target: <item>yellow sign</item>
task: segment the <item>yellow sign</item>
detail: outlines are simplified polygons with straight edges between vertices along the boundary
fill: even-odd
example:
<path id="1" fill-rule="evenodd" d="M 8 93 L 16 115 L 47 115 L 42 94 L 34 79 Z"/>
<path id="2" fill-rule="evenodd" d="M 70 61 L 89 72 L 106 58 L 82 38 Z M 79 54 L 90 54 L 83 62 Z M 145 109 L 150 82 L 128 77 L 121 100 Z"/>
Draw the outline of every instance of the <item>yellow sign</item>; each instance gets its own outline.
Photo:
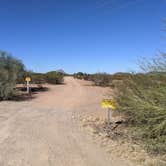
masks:
<path id="1" fill-rule="evenodd" d="M 25 79 L 28 83 L 29 81 L 30 83 L 31 79 L 30 77 L 26 77 Z"/>
<path id="2" fill-rule="evenodd" d="M 102 104 L 102 108 L 110 108 L 114 110 L 115 108 L 116 110 L 116 104 L 114 100 L 112 99 L 103 99 Z"/>

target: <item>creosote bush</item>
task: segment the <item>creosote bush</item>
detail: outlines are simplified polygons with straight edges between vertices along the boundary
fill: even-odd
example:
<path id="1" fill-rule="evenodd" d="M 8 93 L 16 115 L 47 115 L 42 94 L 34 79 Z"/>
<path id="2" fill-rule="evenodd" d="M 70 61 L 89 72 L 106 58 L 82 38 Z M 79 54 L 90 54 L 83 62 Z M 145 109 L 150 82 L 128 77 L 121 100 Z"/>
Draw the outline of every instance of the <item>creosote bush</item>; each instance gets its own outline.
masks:
<path id="1" fill-rule="evenodd" d="M 86 73 L 80 72 L 76 73 L 75 74 L 74 72 L 73 77 L 79 79 L 90 80 L 90 76 L 92 75 Z"/>
<path id="2" fill-rule="evenodd" d="M 110 86 L 112 87 L 114 86 L 114 82 L 117 81 L 117 82 L 122 81 L 123 81 L 123 79 L 129 78 L 131 74 L 132 73 L 119 73 L 121 72 L 113 74 L 103 73 L 87 74 L 88 73 L 77 72 L 79 73 L 75 73 L 73 76 L 74 78 L 88 80 L 88 81 L 92 81 L 93 82 L 95 86 L 110 87 Z"/>
<path id="3" fill-rule="evenodd" d="M 136 129 L 137 134 L 144 143 L 148 151 L 153 153 L 160 154 L 166 154 L 166 66 L 164 69 L 164 63 L 166 59 L 163 59 L 162 63 L 159 63 L 157 59 L 149 62 L 147 67 L 146 64 L 143 64 L 148 73 L 136 74 L 132 74 L 124 80 L 123 78 L 123 83 L 118 85 L 119 86 L 115 85 L 118 91 L 117 99 L 118 105 L 118 110 L 122 111 L 126 116 L 128 125 L 132 128 Z M 160 70 L 161 68 L 160 64 L 162 64 L 162 71 Z M 166 58 L 164 55 L 162 58 Z"/>
<path id="4" fill-rule="evenodd" d="M 111 75 L 110 75 L 106 73 L 102 73 L 90 74 L 79 72 L 77 73 L 76 73 L 72 76 L 74 76 L 74 78 L 87 80 L 90 81 L 91 81 L 95 84 L 93 85 L 100 86 L 104 86 L 102 87 L 109 86 L 110 86 L 111 79 Z"/>
<path id="5" fill-rule="evenodd" d="M 111 82 L 111 75 L 106 73 L 95 73 L 97 74 L 93 74 L 91 77 L 91 81 L 93 81 L 96 86 L 101 86 L 106 87 L 104 86 L 109 86 Z"/>
<path id="6" fill-rule="evenodd" d="M 16 80 L 23 75 L 24 71 L 24 66 L 22 62 L 20 60 L 16 59 L 9 54 L 3 51 L 0 51 L 0 100 L 10 99 L 14 96 L 16 92 L 15 90 Z"/>
<path id="7" fill-rule="evenodd" d="M 63 74 L 55 71 L 51 71 L 53 72 L 49 72 L 45 74 L 46 80 L 47 83 L 54 84 L 62 84 L 64 80 L 63 77 L 65 76 Z"/>

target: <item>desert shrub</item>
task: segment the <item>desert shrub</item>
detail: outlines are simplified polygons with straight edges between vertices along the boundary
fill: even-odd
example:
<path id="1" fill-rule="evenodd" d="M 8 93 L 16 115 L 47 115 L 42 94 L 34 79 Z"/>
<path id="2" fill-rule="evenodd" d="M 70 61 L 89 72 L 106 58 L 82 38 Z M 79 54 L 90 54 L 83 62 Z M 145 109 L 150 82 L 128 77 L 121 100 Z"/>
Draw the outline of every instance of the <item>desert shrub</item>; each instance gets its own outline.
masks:
<path id="1" fill-rule="evenodd" d="M 112 75 L 111 76 L 111 80 L 124 80 L 128 78 L 130 78 L 131 74 L 132 73 L 126 73 L 118 72 L 120 73 L 116 73 Z"/>
<path id="2" fill-rule="evenodd" d="M 15 92 L 15 87 L 17 78 L 22 77 L 24 70 L 24 66 L 21 61 L 14 58 L 9 54 L 3 51 L 0 51 L 0 100 L 9 99 L 13 97 L 16 91 Z"/>
<path id="3" fill-rule="evenodd" d="M 74 72 L 73 77 L 79 79 L 83 79 L 84 73 L 80 72 L 76 73 L 75 74 Z"/>
<path id="4" fill-rule="evenodd" d="M 32 80 L 32 83 L 36 84 L 41 85 L 46 83 L 46 75 L 42 73 L 31 73 L 31 76 L 30 76 Z"/>
<path id="5" fill-rule="evenodd" d="M 154 72 L 152 73 L 157 72 L 166 72 L 166 53 L 161 53 L 160 56 L 156 56 L 156 57 L 150 60 L 145 59 L 145 58 L 141 60 L 140 61 L 139 65 L 142 70 L 142 71 L 147 72 Z"/>
<path id="6" fill-rule="evenodd" d="M 97 74 L 93 74 L 91 77 L 91 81 L 93 81 L 96 86 L 101 86 L 105 87 L 106 86 L 110 86 L 111 82 L 111 75 L 104 73 L 95 73 Z"/>
<path id="7" fill-rule="evenodd" d="M 148 63 L 148 66 L 143 65 L 148 69 L 148 73 L 138 74 L 133 74 L 125 79 L 123 79 L 123 83 L 116 87 L 118 90 L 117 103 L 118 101 L 118 110 L 124 112 L 127 118 L 128 125 L 135 129 L 136 129 L 138 135 L 144 142 L 146 147 L 150 152 L 163 154 L 166 153 L 166 67 L 164 70 L 164 65 L 163 63 L 165 59 L 163 59 L 162 64 L 162 72 L 159 63 L 153 60 L 154 63 Z M 166 58 L 164 55 L 162 58 Z"/>
<path id="8" fill-rule="evenodd" d="M 61 73 L 54 71 L 46 73 L 46 79 L 47 83 L 54 84 L 62 84 L 64 80 L 64 75 Z"/>
<path id="9" fill-rule="evenodd" d="M 89 81 L 91 80 L 91 75 L 86 73 L 84 73 L 83 79 Z"/>
<path id="10" fill-rule="evenodd" d="M 32 71 L 24 70 L 21 75 L 21 76 L 18 77 L 16 81 L 16 84 L 25 84 L 26 83 L 25 78 L 27 77 L 31 77 L 32 78 L 33 71 L 32 73 Z"/>
<path id="11" fill-rule="evenodd" d="M 40 87 L 42 87 L 42 85 L 46 83 L 55 84 L 61 84 L 63 81 L 64 74 L 63 74 L 59 72 L 53 71 L 46 73 L 36 73 L 32 71 L 26 71 L 22 74 L 24 75 L 19 79 L 18 78 L 17 83 L 21 83 L 22 84 L 26 83 L 25 79 L 26 77 L 30 77 L 31 78 L 31 82 L 32 84 L 36 84 Z"/>
<path id="12" fill-rule="evenodd" d="M 102 86 L 104 87 L 109 86 L 113 86 L 113 81 L 120 81 L 124 79 L 125 79 L 131 75 L 130 73 L 117 73 L 112 75 L 105 73 L 88 74 L 87 73 L 77 72 L 79 73 L 75 73 L 73 76 L 74 78 L 88 80 L 88 81 L 92 81 L 94 84 L 94 85 L 98 86 Z"/>
<path id="13" fill-rule="evenodd" d="M 74 78 L 87 80 L 91 80 L 90 77 L 91 79 L 91 75 L 86 73 L 78 72 L 79 73 L 74 73 L 73 76 Z"/>

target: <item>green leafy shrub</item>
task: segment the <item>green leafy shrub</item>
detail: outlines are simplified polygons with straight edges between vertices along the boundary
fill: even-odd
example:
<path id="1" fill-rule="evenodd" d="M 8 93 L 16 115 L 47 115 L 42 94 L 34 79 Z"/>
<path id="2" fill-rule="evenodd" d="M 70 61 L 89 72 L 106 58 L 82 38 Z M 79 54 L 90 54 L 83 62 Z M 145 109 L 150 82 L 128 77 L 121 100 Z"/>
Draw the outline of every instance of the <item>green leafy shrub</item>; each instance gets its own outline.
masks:
<path id="1" fill-rule="evenodd" d="M 111 75 L 104 73 L 95 73 L 97 74 L 93 74 L 91 77 L 91 81 L 93 81 L 96 86 L 101 86 L 105 87 L 106 86 L 110 86 L 111 82 Z"/>
<path id="2" fill-rule="evenodd" d="M 25 71 L 23 75 L 23 77 L 18 80 L 17 79 L 17 83 L 21 83 L 24 84 L 25 82 L 25 78 L 27 77 L 31 77 L 31 82 L 32 84 L 36 84 L 40 87 L 42 87 L 42 85 L 46 83 L 55 84 L 59 84 L 63 83 L 63 80 L 64 74 L 63 74 L 59 72 L 53 71 L 46 73 L 37 73 L 30 71 Z"/>
<path id="3" fill-rule="evenodd" d="M 84 77 L 84 73 L 80 72 L 76 73 L 75 74 L 74 72 L 73 77 L 79 79 L 83 79 Z"/>
<path id="4" fill-rule="evenodd" d="M 115 86 L 118 90 L 117 100 L 118 104 L 118 110 L 119 110 L 126 114 L 128 125 L 137 129 L 139 137 L 144 141 L 146 147 L 150 152 L 164 154 L 166 153 L 166 67 L 164 71 L 164 66 L 163 62 L 166 62 L 163 58 L 162 65 L 162 73 L 160 69 L 159 63 L 148 63 L 148 66 L 145 68 L 149 68 L 148 73 L 140 74 L 133 74 L 123 79 L 123 83 Z"/>
<path id="5" fill-rule="evenodd" d="M 46 75 L 42 73 L 31 73 L 31 76 L 30 76 L 32 80 L 32 83 L 36 84 L 41 85 L 46 83 Z"/>
<path id="6" fill-rule="evenodd" d="M 22 77 L 24 70 L 24 66 L 21 61 L 14 58 L 9 54 L 3 51 L 0 51 L 0 100 L 2 100 L 9 99 L 13 97 L 16 91 L 15 90 L 16 80 L 20 77 Z"/>
<path id="7" fill-rule="evenodd" d="M 25 84 L 26 83 L 25 78 L 27 77 L 31 77 L 32 79 L 33 72 L 31 71 L 24 70 L 26 71 L 22 72 L 21 76 L 18 77 L 16 81 L 17 84 Z"/>
<path id="8" fill-rule="evenodd" d="M 86 73 L 78 72 L 79 73 L 74 73 L 73 76 L 74 78 L 87 80 L 91 80 L 91 75 Z"/>
<path id="9" fill-rule="evenodd" d="M 64 81 L 64 75 L 61 73 L 55 71 L 51 71 L 51 72 L 46 73 L 46 79 L 47 83 L 54 84 L 62 84 Z"/>

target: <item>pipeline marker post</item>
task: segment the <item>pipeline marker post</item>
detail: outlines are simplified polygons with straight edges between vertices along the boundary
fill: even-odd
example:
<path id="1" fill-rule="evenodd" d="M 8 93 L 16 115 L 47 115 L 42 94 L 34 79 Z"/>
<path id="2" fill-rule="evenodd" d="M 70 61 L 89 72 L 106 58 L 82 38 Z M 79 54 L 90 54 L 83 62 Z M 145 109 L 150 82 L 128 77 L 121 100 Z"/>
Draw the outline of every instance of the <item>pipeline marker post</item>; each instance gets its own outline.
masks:
<path id="1" fill-rule="evenodd" d="M 27 84 L 27 93 L 30 94 L 30 84 L 31 78 L 30 77 L 26 77 L 25 79 Z"/>
<path id="2" fill-rule="evenodd" d="M 102 108 L 107 109 L 107 128 L 110 129 L 110 118 L 111 110 L 115 110 L 116 109 L 116 105 L 114 100 L 112 99 L 103 99 L 102 102 Z"/>
<path id="3" fill-rule="evenodd" d="M 108 130 L 110 127 L 110 114 L 111 110 L 112 109 L 108 108 L 107 113 L 107 126 Z"/>

